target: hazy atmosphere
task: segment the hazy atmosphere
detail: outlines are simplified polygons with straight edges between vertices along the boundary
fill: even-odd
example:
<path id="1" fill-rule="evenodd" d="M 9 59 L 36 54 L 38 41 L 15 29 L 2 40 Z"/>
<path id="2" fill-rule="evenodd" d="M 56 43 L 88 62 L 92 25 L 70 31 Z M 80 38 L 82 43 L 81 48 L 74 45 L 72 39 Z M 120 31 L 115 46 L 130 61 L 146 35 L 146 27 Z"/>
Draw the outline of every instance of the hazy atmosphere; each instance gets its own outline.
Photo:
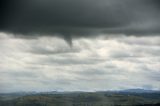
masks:
<path id="1" fill-rule="evenodd" d="M 3 0 L 0 4 L 1 7 L 0 12 L 0 93 L 27 91 L 87 91 L 94 91 L 119 90 L 139 88 L 151 90 L 160 90 L 160 0 Z"/>

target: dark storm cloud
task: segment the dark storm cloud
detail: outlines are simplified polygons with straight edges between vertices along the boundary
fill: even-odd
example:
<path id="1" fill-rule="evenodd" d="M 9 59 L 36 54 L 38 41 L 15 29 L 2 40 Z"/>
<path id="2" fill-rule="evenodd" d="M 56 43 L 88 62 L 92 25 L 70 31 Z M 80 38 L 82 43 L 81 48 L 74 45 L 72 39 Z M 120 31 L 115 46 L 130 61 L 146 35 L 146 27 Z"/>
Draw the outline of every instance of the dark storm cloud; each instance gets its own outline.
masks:
<path id="1" fill-rule="evenodd" d="M 1 9 L 0 30 L 3 32 L 8 32 L 21 34 L 26 36 L 38 34 L 39 35 L 54 35 L 57 33 L 56 35 L 62 37 L 68 41 L 72 46 L 71 38 L 74 37 L 87 36 L 92 35 L 96 33 L 114 33 L 137 34 L 144 34 L 159 33 L 160 31 L 159 26 L 160 28 L 160 23 L 159 21 L 160 17 L 159 12 L 160 8 L 160 4 L 159 0 L 2 0 L 1 5 Z"/>

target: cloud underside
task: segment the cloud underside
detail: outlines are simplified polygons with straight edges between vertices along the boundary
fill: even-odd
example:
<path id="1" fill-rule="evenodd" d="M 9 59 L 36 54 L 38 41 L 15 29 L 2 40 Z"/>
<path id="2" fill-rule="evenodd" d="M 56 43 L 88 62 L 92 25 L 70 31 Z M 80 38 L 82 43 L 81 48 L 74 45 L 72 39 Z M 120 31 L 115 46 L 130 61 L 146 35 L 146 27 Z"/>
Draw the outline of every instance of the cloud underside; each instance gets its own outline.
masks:
<path id="1" fill-rule="evenodd" d="M 68 91 L 77 90 L 84 90 L 88 91 L 101 90 L 113 90 L 122 89 L 133 88 L 160 89 L 160 53 L 160 36 L 140 36 L 142 37 L 132 36 L 119 35 L 105 38 L 112 35 L 98 35 L 98 37 L 92 38 L 81 38 L 72 40 L 73 46 L 69 47 L 63 39 L 57 37 L 51 36 L 40 36 L 34 39 L 18 38 L 11 34 L 1 33 L 0 34 L 0 92 L 27 91 L 37 91 L 60 90 L 64 90 Z"/>
<path id="2" fill-rule="evenodd" d="M 56 0 L 33 0 L 35 1 L 30 0 L 26 1 L 27 0 L 6 0 L 1 3 L 2 7 L 0 10 L 1 17 L 0 18 L 0 29 L 2 32 L 6 32 L 22 34 L 26 36 L 40 34 L 44 34 L 55 35 L 55 33 L 60 33 L 56 36 L 64 36 L 69 39 L 72 34 L 73 37 L 86 36 L 91 36 L 95 33 L 114 33 L 135 34 L 154 34 L 160 32 L 159 26 L 160 28 L 160 20 L 159 22 L 160 16 L 159 12 L 160 10 L 160 4 L 159 0 L 123 0 L 119 1 L 115 0 L 76 0 L 60 0 L 62 1 Z M 93 34 L 87 34 L 91 32 Z"/>

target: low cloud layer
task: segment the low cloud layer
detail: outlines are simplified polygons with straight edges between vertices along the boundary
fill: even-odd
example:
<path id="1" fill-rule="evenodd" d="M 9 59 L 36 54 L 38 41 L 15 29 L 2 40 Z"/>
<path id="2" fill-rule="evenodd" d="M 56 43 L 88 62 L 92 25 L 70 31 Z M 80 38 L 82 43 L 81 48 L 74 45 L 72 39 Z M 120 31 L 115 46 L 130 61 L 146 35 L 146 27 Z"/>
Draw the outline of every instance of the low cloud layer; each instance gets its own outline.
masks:
<path id="1" fill-rule="evenodd" d="M 68 46 L 64 40 L 57 37 L 50 36 L 42 36 L 34 39 L 16 38 L 13 34 L 0 33 L 0 74 L 0 92 L 28 91 L 44 91 L 57 90 L 61 91 L 82 90 L 88 91 L 103 90 L 115 90 L 133 88 L 138 88 L 153 89 L 160 90 L 160 52 L 160 36 L 143 36 L 139 37 L 133 36 L 117 35 L 117 37 L 112 36 L 111 38 L 105 37 L 110 35 L 98 35 L 98 37 L 92 38 L 86 38 L 74 39 L 72 48 Z"/>

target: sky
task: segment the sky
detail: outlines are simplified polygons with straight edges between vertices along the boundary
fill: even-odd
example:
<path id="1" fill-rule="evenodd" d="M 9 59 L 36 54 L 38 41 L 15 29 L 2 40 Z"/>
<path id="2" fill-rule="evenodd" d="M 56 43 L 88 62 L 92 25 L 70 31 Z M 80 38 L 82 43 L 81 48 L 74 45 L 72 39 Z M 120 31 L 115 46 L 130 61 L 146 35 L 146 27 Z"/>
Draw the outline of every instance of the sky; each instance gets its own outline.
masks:
<path id="1" fill-rule="evenodd" d="M 160 90 L 160 20 L 160 16 L 159 12 L 160 8 L 160 4 L 159 0 L 81 0 L 27 0 L 2 0 L 0 11 L 0 90 L 1 93 L 8 92 L 31 91 L 52 91 L 56 90 L 61 91 L 89 91 L 112 90 L 118 90 L 138 88 L 147 89 Z"/>

